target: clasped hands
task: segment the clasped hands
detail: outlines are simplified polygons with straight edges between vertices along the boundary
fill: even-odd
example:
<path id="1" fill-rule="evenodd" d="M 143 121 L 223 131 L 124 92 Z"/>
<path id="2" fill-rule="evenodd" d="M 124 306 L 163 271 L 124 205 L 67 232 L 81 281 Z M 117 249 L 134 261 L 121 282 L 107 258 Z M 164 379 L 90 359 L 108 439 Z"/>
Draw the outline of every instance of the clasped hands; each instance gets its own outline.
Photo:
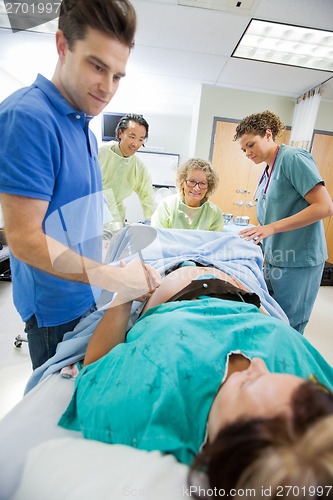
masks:
<path id="1" fill-rule="evenodd" d="M 126 303 L 134 300 L 141 301 L 148 299 L 161 284 L 161 278 L 160 273 L 151 266 L 146 264 L 137 258 L 127 263 L 120 261 L 121 275 L 123 286 L 118 292 L 116 300 L 117 303 Z"/>

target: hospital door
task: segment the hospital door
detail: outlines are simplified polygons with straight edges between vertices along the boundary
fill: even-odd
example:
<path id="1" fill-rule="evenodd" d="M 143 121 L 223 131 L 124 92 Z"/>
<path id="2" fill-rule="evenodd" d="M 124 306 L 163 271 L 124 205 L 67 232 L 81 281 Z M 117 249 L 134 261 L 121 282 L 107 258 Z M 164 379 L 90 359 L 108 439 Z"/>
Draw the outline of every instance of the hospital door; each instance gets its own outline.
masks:
<path id="1" fill-rule="evenodd" d="M 322 177 L 325 181 L 326 187 L 329 192 L 332 199 L 333 199 L 333 137 L 332 133 L 328 133 L 316 131 L 315 130 L 313 138 L 311 152 L 315 160 Z M 333 263 L 333 216 L 330 217 L 323 220 L 328 252 L 328 261 Z"/>

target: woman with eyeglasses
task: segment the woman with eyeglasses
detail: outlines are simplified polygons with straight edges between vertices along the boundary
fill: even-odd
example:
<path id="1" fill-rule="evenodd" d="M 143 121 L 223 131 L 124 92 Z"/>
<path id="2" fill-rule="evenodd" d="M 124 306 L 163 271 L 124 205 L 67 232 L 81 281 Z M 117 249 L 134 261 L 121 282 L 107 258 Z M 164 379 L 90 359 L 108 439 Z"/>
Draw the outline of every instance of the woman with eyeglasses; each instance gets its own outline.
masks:
<path id="1" fill-rule="evenodd" d="M 313 158 L 306 150 L 285 145 L 279 146 L 275 140 L 285 128 L 279 117 L 269 111 L 265 111 L 245 117 L 237 127 L 235 137 L 246 156 L 255 164 L 265 162 L 266 166 L 258 184 L 256 192 L 256 207 L 259 226 L 247 228 L 240 232 L 241 236 L 257 244 L 262 243 L 265 259 L 265 279 L 270 293 L 286 313 L 292 326 L 302 334 L 307 324 L 320 286 L 325 261 L 328 257 L 322 220 L 333 214 L 333 203 Z"/>
<path id="2" fill-rule="evenodd" d="M 176 176 L 176 185 L 178 193 L 170 196 L 162 200 L 158 205 L 151 219 L 152 226 L 164 228 L 221 231 L 224 224 L 223 214 L 219 207 L 208 200 L 209 196 L 213 193 L 217 186 L 219 181 L 218 176 L 215 170 L 209 162 L 201 159 L 189 159 L 185 164 L 178 169 Z"/>

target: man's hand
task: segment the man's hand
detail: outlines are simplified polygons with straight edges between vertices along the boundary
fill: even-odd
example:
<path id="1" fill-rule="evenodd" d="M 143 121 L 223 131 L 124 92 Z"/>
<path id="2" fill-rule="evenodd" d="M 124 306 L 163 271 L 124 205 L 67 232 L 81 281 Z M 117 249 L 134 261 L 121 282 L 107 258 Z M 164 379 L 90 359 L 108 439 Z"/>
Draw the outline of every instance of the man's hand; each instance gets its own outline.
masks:
<path id="1" fill-rule="evenodd" d="M 116 300 L 117 305 L 123 303 L 135 300 L 143 301 L 149 298 L 160 285 L 161 279 L 159 272 L 149 265 L 144 264 L 140 259 L 134 259 L 126 264 L 124 261 L 120 261 L 121 273 L 121 281 L 123 285 L 122 289 L 118 292 Z"/>

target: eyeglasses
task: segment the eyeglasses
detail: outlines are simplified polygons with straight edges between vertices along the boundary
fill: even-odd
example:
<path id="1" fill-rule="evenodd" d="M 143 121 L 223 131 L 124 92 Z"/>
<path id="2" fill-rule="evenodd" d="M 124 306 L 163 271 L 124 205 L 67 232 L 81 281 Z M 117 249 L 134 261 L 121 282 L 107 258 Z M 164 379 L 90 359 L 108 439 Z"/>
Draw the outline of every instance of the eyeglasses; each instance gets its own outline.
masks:
<path id="1" fill-rule="evenodd" d="M 198 185 L 200 189 L 206 189 L 208 187 L 208 183 L 207 183 L 203 181 L 197 182 L 193 180 L 189 179 L 186 179 L 185 182 L 188 187 L 193 188 L 197 186 Z"/>

